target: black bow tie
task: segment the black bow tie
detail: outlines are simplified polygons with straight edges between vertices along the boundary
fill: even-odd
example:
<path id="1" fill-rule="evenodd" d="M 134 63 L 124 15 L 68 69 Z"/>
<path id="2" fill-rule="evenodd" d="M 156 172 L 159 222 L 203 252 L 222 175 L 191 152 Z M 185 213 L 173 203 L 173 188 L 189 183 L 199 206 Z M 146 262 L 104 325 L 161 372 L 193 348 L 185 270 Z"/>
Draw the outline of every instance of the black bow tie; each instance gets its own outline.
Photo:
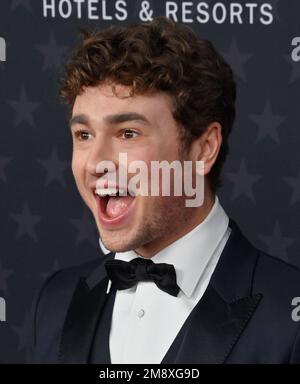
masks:
<path id="1" fill-rule="evenodd" d="M 176 282 L 176 273 L 173 265 L 165 263 L 155 263 L 151 260 L 138 257 L 129 262 L 117 259 L 107 260 L 106 259 L 105 266 L 108 276 L 117 289 L 121 290 L 129 288 L 135 285 L 139 281 L 154 281 L 157 286 L 162 290 L 174 296 L 178 296 L 179 288 Z"/>

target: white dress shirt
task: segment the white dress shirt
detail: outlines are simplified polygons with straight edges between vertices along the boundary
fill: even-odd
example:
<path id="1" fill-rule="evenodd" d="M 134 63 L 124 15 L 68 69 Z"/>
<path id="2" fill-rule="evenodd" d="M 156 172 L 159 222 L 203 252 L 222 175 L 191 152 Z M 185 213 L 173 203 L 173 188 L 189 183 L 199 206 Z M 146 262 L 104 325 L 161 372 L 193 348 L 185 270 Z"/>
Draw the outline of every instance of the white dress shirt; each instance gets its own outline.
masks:
<path id="1" fill-rule="evenodd" d="M 113 310 L 109 341 L 111 363 L 129 364 L 134 363 L 140 364 L 145 363 L 161 363 L 169 348 L 194 307 L 204 294 L 223 249 L 230 234 L 229 219 L 216 196 L 214 205 L 205 220 L 192 230 L 156 254 L 150 259 L 155 263 L 168 263 L 173 264 L 176 272 L 177 283 L 180 289 L 177 297 L 171 295 L 158 288 L 153 281 L 141 281 L 133 287 L 123 290 L 117 290 Z M 138 257 L 142 257 L 132 250 L 127 252 L 117 252 L 114 258 L 128 261 Z M 100 246 L 105 253 L 109 252 L 99 239 Z M 108 292 L 111 284 L 109 280 Z"/>

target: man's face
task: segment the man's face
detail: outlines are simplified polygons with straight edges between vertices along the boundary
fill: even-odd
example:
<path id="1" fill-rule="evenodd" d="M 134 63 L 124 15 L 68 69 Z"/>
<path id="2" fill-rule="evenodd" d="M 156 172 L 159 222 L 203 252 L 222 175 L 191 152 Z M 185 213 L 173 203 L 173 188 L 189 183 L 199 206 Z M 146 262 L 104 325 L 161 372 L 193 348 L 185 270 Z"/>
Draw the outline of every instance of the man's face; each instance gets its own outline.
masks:
<path id="1" fill-rule="evenodd" d="M 117 170 L 119 166 L 119 153 L 126 153 L 128 164 L 135 160 L 142 160 L 147 164 L 149 170 L 151 161 L 166 161 L 183 160 L 179 149 L 181 145 L 178 133 L 178 127 L 171 113 L 171 102 L 168 96 L 163 93 L 122 98 L 129 93 L 130 89 L 119 84 L 116 88 L 118 97 L 113 94 L 111 86 L 106 83 L 96 87 L 88 87 L 76 98 L 72 113 L 71 127 L 73 140 L 73 146 L 72 169 L 79 192 L 85 202 L 92 212 L 96 222 L 101 239 L 105 246 L 112 251 L 119 252 L 146 247 L 179 231 L 189 219 L 191 212 L 184 204 L 184 197 L 174 196 L 146 196 L 101 198 L 95 194 L 96 181 L 103 175 L 96 172 L 97 163 L 107 160 L 113 162 Z M 114 115 L 133 113 L 141 115 L 144 120 L 127 118 L 123 121 L 112 120 Z M 128 180 L 134 176 L 129 174 Z"/>

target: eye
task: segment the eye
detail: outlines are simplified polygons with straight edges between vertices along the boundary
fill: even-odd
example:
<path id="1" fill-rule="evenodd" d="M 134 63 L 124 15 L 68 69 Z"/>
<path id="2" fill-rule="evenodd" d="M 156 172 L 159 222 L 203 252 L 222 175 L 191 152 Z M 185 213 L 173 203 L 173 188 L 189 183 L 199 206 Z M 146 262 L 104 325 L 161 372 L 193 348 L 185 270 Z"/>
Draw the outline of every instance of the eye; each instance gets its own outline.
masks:
<path id="1" fill-rule="evenodd" d="M 80 141 L 87 141 L 87 140 L 91 139 L 92 135 L 88 132 L 83 130 L 79 130 L 74 133 L 76 139 L 78 139 Z"/>
<path id="2" fill-rule="evenodd" d="M 139 133 L 131 129 L 124 129 L 122 132 L 122 138 L 125 139 L 131 139 L 136 137 L 140 134 Z"/>

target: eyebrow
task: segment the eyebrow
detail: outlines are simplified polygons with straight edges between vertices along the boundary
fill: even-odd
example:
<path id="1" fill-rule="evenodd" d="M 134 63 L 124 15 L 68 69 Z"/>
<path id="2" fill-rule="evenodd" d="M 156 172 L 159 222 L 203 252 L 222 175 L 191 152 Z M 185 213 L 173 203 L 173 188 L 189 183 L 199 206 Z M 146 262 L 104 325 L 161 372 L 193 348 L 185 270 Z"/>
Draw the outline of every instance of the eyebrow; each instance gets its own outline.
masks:
<path id="1" fill-rule="evenodd" d="M 86 125 L 88 124 L 88 120 L 85 115 L 81 115 L 83 114 L 79 115 L 76 115 L 72 117 L 69 121 L 69 126 L 71 127 L 76 124 L 81 124 Z"/>
<path id="2" fill-rule="evenodd" d="M 127 112 L 125 113 L 116 114 L 112 115 L 108 115 L 104 117 L 103 121 L 108 125 L 118 124 L 129 121 L 136 121 L 144 123 L 146 125 L 150 125 L 150 123 L 148 119 L 143 115 L 135 112 Z M 82 114 L 78 115 L 76 115 L 70 119 L 69 123 L 70 127 L 75 124 L 81 124 L 88 125 L 89 121 L 89 120 L 86 115 Z"/>

